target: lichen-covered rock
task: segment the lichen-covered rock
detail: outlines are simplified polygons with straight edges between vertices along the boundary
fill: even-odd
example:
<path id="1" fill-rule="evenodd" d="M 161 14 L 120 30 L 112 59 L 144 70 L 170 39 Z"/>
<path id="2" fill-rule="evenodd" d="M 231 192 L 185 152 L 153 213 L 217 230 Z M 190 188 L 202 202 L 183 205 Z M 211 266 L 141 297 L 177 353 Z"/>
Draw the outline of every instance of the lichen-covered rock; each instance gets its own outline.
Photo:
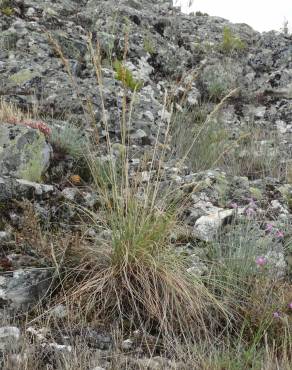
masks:
<path id="1" fill-rule="evenodd" d="M 14 199 L 16 200 L 27 199 L 41 199 L 50 198 L 51 196 L 56 194 L 56 189 L 51 185 L 42 184 L 29 181 L 22 179 L 16 179 L 9 177 L 0 177 L 0 203 L 8 202 Z"/>
<path id="2" fill-rule="evenodd" d="M 40 182 L 42 176 L 48 167 L 50 162 L 51 148 L 43 134 L 37 130 L 18 125 L 13 125 L 13 126 L 1 123 L 0 140 L 0 172 L 1 176 L 8 176 L 33 181 Z"/>
<path id="3" fill-rule="evenodd" d="M 39 301 L 48 292 L 52 279 L 50 271 L 46 269 L 35 269 L 23 270 L 14 270 L 11 274 L 4 274 L 0 275 L 0 309 L 5 309 L 8 313 L 11 312 L 26 311 Z"/>

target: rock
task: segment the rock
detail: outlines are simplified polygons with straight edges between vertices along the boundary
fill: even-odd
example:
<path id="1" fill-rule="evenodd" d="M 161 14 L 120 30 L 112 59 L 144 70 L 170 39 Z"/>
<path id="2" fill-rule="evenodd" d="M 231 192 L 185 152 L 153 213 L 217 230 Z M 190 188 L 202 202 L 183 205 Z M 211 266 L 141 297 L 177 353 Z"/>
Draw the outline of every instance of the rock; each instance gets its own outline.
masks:
<path id="1" fill-rule="evenodd" d="M 190 274 L 195 274 L 193 275 L 201 276 L 208 272 L 208 268 L 196 254 L 195 254 L 188 256 L 188 261 L 190 261 L 191 265 L 187 270 Z"/>
<path id="2" fill-rule="evenodd" d="M 39 299 L 44 298 L 50 286 L 52 277 L 50 271 L 46 269 L 36 269 L 24 270 L 20 269 L 12 272 L 12 274 L 0 274 L 0 296 L 1 308 L 3 308 L 9 312 L 26 311 L 39 301 Z"/>
<path id="3" fill-rule="evenodd" d="M 273 279 L 281 279 L 285 277 L 287 273 L 287 262 L 286 264 L 283 248 L 279 249 L 281 250 L 274 250 L 268 251 L 265 257 L 267 259 L 268 263 L 268 272 L 269 276 Z"/>
<path id="4" fill-rule="evenodd" d="M 45 136 L 37 130 L 17 125 L 12 126 L 1 122 L 0 141 L 0 170 L 1 176 L 9 176 L 32 181 L 39 182 L 42 176 L 49 166 L 50 161 L 51 147 L 46 141 Z"/>
<path id="5" fill-rule="evenodd" d="M 60 304 L 58 305 L 57 305 L 52 309 L 50 310 L 50 314 L 54 317 L 58 319 L 60 319 L 64 318 L 68 316 L 68 311 L 66 307 L 64 305 Z"/>
<path id="6" fill-rule="evenodd" d="M 163 369 L 172 370 L 179 369 L 182 367 L 178 367 L 179 365 L 173 361 L 167 359 L 159 356 L 156 356 L 152 358 L 144 358 L 137 360 L 137 368 L 141 367 L 144 368 L 151 370 L 159 370 Z"/>
<path id="7" fill-rule="evenodd" d="M 56 196 L 56 191 L 55 187 L 51 185 L 41 184 L 21 179 L 16 179 L 8 177 L 0 177 L 0 202 L 7 202 L 13 199 L 20 200 L 24 198 L 27 199 L 45 199 L 55 194 Z"/>
<path id="8" fill-rule="evenodd" d="M 62 194 L 64 198 L 70 201 L 74 201 L 76 196 L 80 193 L 79 189 L 77 188 L 65 188 L 64 190 L 63 188 Z"/>
<path id="9" fill-rule="evenodd" d="M 127 339 L 123 341 L 121 346 L 123 350 L 130 350 L 132 349 L 134 344 L 132 340 L 131 339 Z"/>
<path id="10" fill-rule="evenodd" d="M 230 220 L 234 212 L 233 210 L 224 210 L 222 209 L 217 211 L 206 216 L 200 217 L 196 222 L 193 228 L 192 234 L 194 237 L 207 242 L 213 241 L 216 237 L 221 227 Z"/>
<path id="11" fill-rule="evenodd" d="M 9 241 L 10 239 L 11 241 L 11 234 L 9 232 L 5 231 L 0 231 L 0 243 L 4 243 Z"/>

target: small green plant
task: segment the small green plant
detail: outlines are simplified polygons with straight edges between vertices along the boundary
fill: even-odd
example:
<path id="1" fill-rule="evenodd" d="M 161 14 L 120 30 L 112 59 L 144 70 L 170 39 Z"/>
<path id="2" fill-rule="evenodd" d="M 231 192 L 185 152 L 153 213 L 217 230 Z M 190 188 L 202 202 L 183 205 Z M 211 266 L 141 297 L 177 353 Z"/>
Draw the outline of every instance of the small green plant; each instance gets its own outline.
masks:
<path id="1" fill-rule="evenodd" d="M 83 131 L 79 128 L 71 124 L 67 123 L 62 127 L 58 127 L 54 126 L 50 135 L 49 139 L 52 146 L 57 153 L 64 155 L 68 155 L 72 156 L 76 160 L 80 159 L 84 154 L 87 148 L 86 141 Z"/>
<path id="2" fill-rule="evenodd" d="M 144 82 L 140 81 L 139 81 L 134 78 L 132 73 L 128 68 L 124 66 L 122 62 L 118 60 L 116 60 L 113 65 L 114 69 L 116 73 L 116 79 L 122 82 L 124 86 L 124 87 L 128 88 L 133 91 L 139 91 L 142 87 Z"/>
<path id="3" fill-rule="evenodd" d="M 21 177 L 26 180 L 39 183 L 42 179 L 42 175 L 43 167 L 40 160 L 37 158 L 33 158 L 29 163 L 26 169 L 22 171 Z"/>
<path id="4" fill-rule="evenodd" d="M 154 44 L 152 40 L 149 36 L 145 36 L 144 39 L 144 44 L 143 42 L 144 48 L 144 50 L 150 54 L 151 55 L 156 53 L 156 49 Z"/>
<path id="5" fill-rule="evenodd" d="M 246 43 L 243 41 L 238 37 L 234 36 L 230 28 L 226 26 L 223 31 L 223 40 L 220 46 L 221 51 L 225 53 L 226 54 L 231 54 L 234 52 L 241 52 L 245 50 L 246 48 Z"/>
<path id="6" fill-rule="evenodd" d="M 10 0 L 3 0 L 1 1 L 0 2 L 0 12 L 4 15 L 8 16 L 12 16 L 14 13 L 14 9 L 12 8 L 10 4 Z"/>

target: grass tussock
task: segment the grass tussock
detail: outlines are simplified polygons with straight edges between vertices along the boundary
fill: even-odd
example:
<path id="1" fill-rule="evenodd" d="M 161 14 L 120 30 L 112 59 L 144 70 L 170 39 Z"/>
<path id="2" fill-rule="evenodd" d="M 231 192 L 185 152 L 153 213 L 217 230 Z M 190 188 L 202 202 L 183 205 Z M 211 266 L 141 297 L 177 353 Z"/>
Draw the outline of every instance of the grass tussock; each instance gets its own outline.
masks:
<path id="1" fill-rule="evenodd" d="M 124 89 L 123 108 L 121 116 L 121 144 L 124 149 L 117 160 L 113 149 L 116 144 L 111 142 L 106 113 L 103 114 L 103 123 L 107 133 L 105 146 L 109 159 L 106 169 L 101 161 L 95 145 L 89 137 L 87 141 L 86 156 L 92 179 L 92 186 L 99 198 L 100 205 L 98 211 L 81 208 L 79 210 L 89 228 L 94 228 L 97 236 L 90 242 L 83 241 L 72 246 L 62 255 L 56 250 L 52 255 L 52 261 L 55 265 L 57 255 L 62 257 L 58 262 L 58 270 L 62 272 L 62 286 L 66 286 L 65 296 L 72 303 L 72 309 L 90 320 L 105 320 L 108 324 L 113 322 L 121 328 L 139 329 L 145 332 L 154 332 L 160 338 L 167 341 L 176 337 L 185 342 L 203 337 L 209 340 L 208 326 L 214 328 L 214 332 L 221 330 L 223 322 L 228 322 L 229 314 L 223 304 L 200 278 L 187 272 L 186 261 L 178 256 L 171 242 L 172 233 L 176 229 L 181 205 L 171 200 L 172 188 L 168 188 L 162 193 L 160 188 L 161 166 L 165 158 L 165 145 L 161 145 L 157 140 L 150 163 L 149 173 L 155 174 L 144 184 L 139 173 L 130 176 L 129 153 L 130 144 L 126 133 L 132 117 L 133 101 L 127 102 L 127 89 Z M 89 50 L 91 54 L 101 97 L 103 97 L 102 85 L 102 68 L 100 63 L 99 48 L 93 46 L 89 39 Z M 168 138 L 167 133 L 164 140 L 166 145 Z M 154 167 L 158 157 L 158 167 Z M 61 61 L 66 58 L 60 54 Z M 54 47 L 60 53 L 61 49 Z"/>
<path id="2" fill-rule="evenodd" d="M 173 243 L 173 237 L 180 225 L 182 212 L 189 198 L 185 193 L 181 196 L 180 188 L 168 185 L 162 189 L 163 167 L 172 122 L 168 123 L 163 143 L 159 142 L 162 135 L 158 132 L 152 155 L 147 163 L 149 178 L 146 182 L 141 179 L 143 164 L 133 172 L 130 162 L 130 142 L 127 129 L 130 125 L 137 86 L 135 85 L 131 99 L 126 84 L 123 89 L 120 144 L 112 142 L 104 103 L 102 106 L 102 119 L 106 137 L 104 145 L 87 137 L 84 151 L 91 177 L 91 189 L 98 198 L 98 206 L 90 208 L 69 204 L 79 215 L 79 230 L 86 230 L 67 239 L 66 243 L 44 237 L 41 228 L 36 228 L 34 233 L 29 232 L 26 238 L 38 246 L 37 254 L 44 256 L 47 262 L 55 268 L 58 283 L 52 300 L 68 304 L 70 322 L 102 323 L 108 328 L 116 327 L 125 335 L 140 330 L 146 338 L 148 333 L 155 336 L 154 349 L 146 339 L 146 352 L 151 357 L 158 349 L 169 358 L 183 359 L 185 369 L 268 369 L 280 364 L 284 370 L 291 359 L 289 354 L 291 339 L 291 313 L 287 307 L 292 298 L 290 285 L 281 280 L 273 279 L 272 266 L 256 262 L 275 242 L 275 236 L 269 236 L 260 223 L 247 224 L 237 223 L 230 225 L 231 230 L 211 245 L 206 263 L 209 270 L 203 277 L 189 272 L 186 259 L 178 254 Z M 179 117 L 176 128 L 181 130 L 182 134 L 173 130 L 181 165 L 189 161 L 195 170 L 209 169 L 213 166 L 224 163 L 224 159 L 233 148 L 227 141 L 227 136 L 218 119 L 218 113 L 227 100 L 236 95 L 238 90 L 234 89 L 224 97 L 212 110 L 193 111 Z M 103 103 L 103 83 L 101 61 L 98 45 L 92 45 L 90 38 L 88 48 L 93 63 L 100 96 Z M 57 44 L 52 42 L 73 82 L 68 63 Z M 28 214 L 29 219 L 38 225 L 38 219 Z M 117 144 L 123 149 L 116 155 Z M 166 95 L 164 109 L 169 108 Z M 91 230 L 91 236 L 87 237 L 87 230 Z M 190 126 L 181 128 L 183 122 Z M 189 129 L 193 135 L 186 135 Z M 124 368 L 119 363 L 116 368 Z M 49 311 L 42 315 L 49 316 Z"/>
<path id="3" fill-rule="evenodd" d="M 67 123 L 62 127 L 58 127 L 54 126 L 52 129 L 49 140 L 55 152 L 61 155 L 68 155 L 72 156 L 76 161 L 84 157 L 84 151 L 86 148 L 86 143 L 85 136 L 81 129 L 71 124 Z"/>
<path id="4" fill-rule="evenodd" d="M 127 67 L 123 65 L 123 62 L 116 60 L 113 64 L 114 69 L 116 73 L 116 79 L 122 82 L 124 86 L 124 87 L 128 88 L 133 91 L 140 91 L 143 86 L 143 82 L 139 81 L 134 78 L 132 73 Z"/>
<path id="5" fill-rule="evenodd" d="M 31 118 L 26 116 L 25 116 L 23 112 L 14 104 L 9 102 L 6 102 L 2 97 L 0 100 L 0 121 L 3 122 L 8 122 L 13 118 L 18 119 L 16 120 L 20 121 L 25 118 Z"/>

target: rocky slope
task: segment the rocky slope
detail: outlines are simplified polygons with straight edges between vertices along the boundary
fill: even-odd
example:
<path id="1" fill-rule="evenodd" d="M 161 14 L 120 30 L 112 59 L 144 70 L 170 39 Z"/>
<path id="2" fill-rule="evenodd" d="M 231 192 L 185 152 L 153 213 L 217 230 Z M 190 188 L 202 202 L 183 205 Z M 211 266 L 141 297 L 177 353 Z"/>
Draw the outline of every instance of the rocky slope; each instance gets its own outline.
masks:
<path id="1" fill-rule="evenodd" d="M 94 0 L 0 0 L 0 95 L 4 102 L 12 103 L 23 112 L 36 112 L 38 119 L 27 121 L 13 117 L 13 113 L 0 113 L 0 270 L 0 310 L 5 315 L 27 310 L 41 297 L 47 296 L 52 278 L 51 269 L 39 258 L 32 234 L 26 231 L 27 240 L 17 239 L 25 227 L 23 206 L 16 202 L 31 201 L 38 216 L 47 227 L 57 224 L 66 233 L 77 214 L 64 201 L 73 201 L 95 210 L 99 199 L 90 189 L 84 168 L 76 163 L 74 156 L 62 153 L 50 138 L 51 130 L 72 125 L 91 135 L 97 130 L 100 142 L 100 156 L 105 154 L 106 129 L 104 115 L 107 119 L 109 133 L 118 154 L 123 133 L 120 126 L 124 95 L 124 87 L 112 65 L 113 60 L 121 60 L 127 50 L 126 66 L 134 81 L 141 81 L 141 88 L 136 91 L 127 86 L 128 101 L 135 95 L 135 102 L 130 123 L 126 128 L 130 141 L 131 165 L 134 170 L 145 153 L 153 148 L 157 139 L 162 143 L 174 121 L 170 115 L 178 117 L 181 111 L 193 112 L 203 108 L 209 114 L 231 90 L 238 88 L 221 106 L 216 118 L 224 132 L 229 148 L 223 156 L 245 163 L 259 157 L 266 171 L 250 170 L 245 173 L 228 167 L 224 161 L 208 168 L 194 168 L 190 158 L 183 167 L 177 166 L 181 157 L 180 143 L 170 139 L 168 156 L 163 166 L 165 182 L 173 182 L 185 190 L 197 183 L 198 188 L 184 213 L 184 221 L 192 240 L 181 247 L 184 253 L 190 254 L 190 270 L 203 275 L 206 270 L 204 245 L 214 241 L 219 230 L 234 217 L 261 218 L 262 231 L 271 223 L 277 236 L 265 252 L 273 265 L 272 274 L 283 277 L 289 274 L 289 267 L 287 236 L 291 233 L 292 191 L 292 37 L 273 32 L 260 34 L 245 24 L 233 24 L 224 19 L 201 14 L 184 15 L 164 1 L 112 0 L 108 1 Z M 91 36 L 92 47 L 100 50 L 103 79 L 103 99 L 100 93 L 88 42 Z M 14 337 L 18 340 L 20 334 L 13 329 L 10 333 L 0 334 L 0 348 L 5 348 L 5 338 Z M 97 348 L 108 349 L 110 339 L 101 335 L 96 337 Z M 256 141 L 250 146 L 241 146 L 241 139 L 246 133 Z M 192 135 L 191 127 L 179 128 L 186 136 Z M 81 176 L 81 185 L 75 186 L 72 175 Z M 152 175 L 145 169 L 142 173 L 146 180 Z M 211 144 L 220 147 L 221 143 L 215 140 Z M 37 125 L 38 120 L 45 126 L 46 130 Z"/>

